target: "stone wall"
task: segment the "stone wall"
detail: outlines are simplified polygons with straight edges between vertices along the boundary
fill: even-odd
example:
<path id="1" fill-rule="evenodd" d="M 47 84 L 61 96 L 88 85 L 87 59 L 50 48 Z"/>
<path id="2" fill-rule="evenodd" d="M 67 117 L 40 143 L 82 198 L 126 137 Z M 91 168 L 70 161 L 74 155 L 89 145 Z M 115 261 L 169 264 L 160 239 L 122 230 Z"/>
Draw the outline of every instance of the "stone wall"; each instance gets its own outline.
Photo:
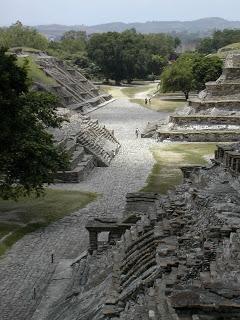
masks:
<path id="1" fill-rule="evenodd" d="M 213 125 L 211 124 L 218 125 L 240 125 L 240 117 L 236 116 L 204 116 L 198 115 L 182 116 L 174 115 L 169 117 L 169 122 L 179 125 L 186 125 L 197 124 L 202 125 L 206 124 Z"/>
<path id="2" fill-rule="evenodd" d="M 166 140 L 175 141 L 197 142 L 218 142 L 216 141 L 224 142 L 239 141 L 240 131 L 240 130 L 232 131 L 208 131 L 207 130 L 203 131 L 195 131 L 197 130 L 190 131 L 173 131 L 169 130 L 169 131 L 162 132 L 160 128 L 157 132 L 157 138 L 159 142 Z"/>
<path id="3" fill-rule="evenodd" d="M 225 62 L 223 73 L 217 81 L 206 83 L 206 89 L 200 93 L 198 98 L 193 98 L 189 99 L 187 107 L 181 111 L 170 117 L 169 121 L 162 124 L 159 120 L 159 124 L 156 127 L 155 131 L 150 131 L 142 137 L 156 137 L 157 134 L 159 141 L 167 139 L 175 141 L 190 141 L 194 142 L 211 141 L 236 141 L 240 131 L 240 123 L 239 119 L 240 113 L 240 71 L 239 54 L 228 56 Z"/>

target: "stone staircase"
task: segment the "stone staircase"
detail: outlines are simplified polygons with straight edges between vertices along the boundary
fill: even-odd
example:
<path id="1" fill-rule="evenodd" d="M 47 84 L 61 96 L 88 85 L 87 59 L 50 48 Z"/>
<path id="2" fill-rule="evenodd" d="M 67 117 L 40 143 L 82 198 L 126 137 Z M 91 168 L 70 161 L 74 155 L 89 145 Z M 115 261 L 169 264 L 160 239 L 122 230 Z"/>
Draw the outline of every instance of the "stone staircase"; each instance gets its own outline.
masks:
<path id="1" fill-rule="evenodd" d="M 190 98 L 186 107 L 181 111 L 171 116 L 167 122 L 163 123 L 159 123 L 155 131 L 149 131 L 149 126 L 145 129 L 146 133 L 144 137 L 157 137 L 158 141 L 163 141 L 167 140 L 174 141 L 203 142 L 211 141 L 212 142 L 218 141 L 229 142 L 238 140 L 240 133 L 240 89 L 240 54 L 229 54 L 224 65 L 223 73 L 219 79 L 213 82 L 206 83 L 206 89 L 199 94 L 198 98 Z"/>
<path id="2" fill-rule="evenodd" d="M 75 110 L 82 112 L 86 112 L 100 104 L 110 100 L 111 96 L 106 94 L 99 94 L 99 89 L 95 86 L 80 73 L 76 68 L 65 65 L 62 61 L 49 56 L 39 56 L 37 62 L 42 70 L 49 76 L 54 79 L 59 84 L 57 85 L 49 86 L 47 90 L 57 93 L 57 94 L 62 102 L 62 106 L 67 107 L 70 109 Z"/>
<path id="3" fill-rule="evenodd" d="M 118 152 L 120 145 L 113 133 L 103 126 L 101 126 L 97 120 L 91 120 L 90 118 L 77 113 L 72 112 L 69 116 L 70 117 L 69 122 L 66 122 L 61 129 L 56 129 L 51 131 L 55 139 L 55 143 L 66 150 L 70 155 L 70 165 L 68 169 L 63 172 L 59 172 L 56 176 L 56 181 L 76 183 L 86 179 L 86 178 L 95 166 L 101 166 L 105 167 L 109 166 L 112 160 Z"/>

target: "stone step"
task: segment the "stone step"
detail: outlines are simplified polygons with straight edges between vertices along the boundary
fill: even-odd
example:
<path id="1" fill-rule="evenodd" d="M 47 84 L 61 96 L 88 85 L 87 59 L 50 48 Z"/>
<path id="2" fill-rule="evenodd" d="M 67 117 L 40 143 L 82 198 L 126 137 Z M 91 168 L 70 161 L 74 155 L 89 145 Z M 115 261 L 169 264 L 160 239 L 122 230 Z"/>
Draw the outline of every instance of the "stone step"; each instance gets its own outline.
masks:
<path id="1" fill-rule="evenodd" d="M 78 149 L 73 152 L 71 160 L 71 170 L 73 170 L 77 165 L 78 167 L 79 161 L 80 163 L 83 159 L 85 155 L 85 152 L 83 147 L 78 147 Z"/>
<path id="2" fill-rule="evenodd" d="M 56 176 L 56 181 L 67 183 L 77 183 L 84 180 L 89 174 L 95 166 L 94 161 L 94 157 L 91 155 L 84 155 L 84 156 L 81 162 L 72 170 L 70 170 L 62 172 L 58 172 Z"/>

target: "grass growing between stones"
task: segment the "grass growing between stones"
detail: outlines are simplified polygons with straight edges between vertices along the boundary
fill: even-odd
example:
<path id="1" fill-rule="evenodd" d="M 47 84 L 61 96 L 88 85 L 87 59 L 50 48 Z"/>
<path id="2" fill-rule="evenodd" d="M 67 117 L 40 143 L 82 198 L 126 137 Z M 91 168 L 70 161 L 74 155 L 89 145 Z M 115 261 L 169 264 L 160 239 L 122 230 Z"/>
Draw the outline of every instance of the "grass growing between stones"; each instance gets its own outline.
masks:
<path id="1" fill-rule="evenodd" d="M 23 58 L 25 57 L 19 57 L 17 61 L 19 66 L 23 66 L 26 59 L 28 62 L 28 75 L 29 79 L 35 82 L 39 82 L 44 84 L 47 85 L 56 85 L 57 83 L 54 79 L 49 76 L 46 75 L 39 67 L 34 58 L 29 56 L 30 57 Z"/>
<path id="2" fill-rule="evenodd" d="M 55 190 L 47 189 L 45 197 L 38 198 L 30 197 L 32 198 L 21 199 L 17 202 L 10 200 L 6 201 L 4 200 L 0 200 L 0 256 L 17 241 L 25 235 L 58 220 L 71 213 L 86 206 L 88 204 L 96 199 L 97 195 L 93 193 L 75 191 Z"/>
<path id="3" fill-rule="evenodd" d="M 174 187 L 182 182 L 182 175 L 180 167 L 188 165 L 203 165 L 207 164 L 207 160 L 212 157 L 216 148 L 216 143 L 174 143 L 172 144 L 162 144 L 156 147 L 152 147 L 151 151 L 156 162 L 147 180 L 147 185 L 141 191 L 148 192 L 156 192 L 164 194 L 169 190 L 174 188 Z"/>

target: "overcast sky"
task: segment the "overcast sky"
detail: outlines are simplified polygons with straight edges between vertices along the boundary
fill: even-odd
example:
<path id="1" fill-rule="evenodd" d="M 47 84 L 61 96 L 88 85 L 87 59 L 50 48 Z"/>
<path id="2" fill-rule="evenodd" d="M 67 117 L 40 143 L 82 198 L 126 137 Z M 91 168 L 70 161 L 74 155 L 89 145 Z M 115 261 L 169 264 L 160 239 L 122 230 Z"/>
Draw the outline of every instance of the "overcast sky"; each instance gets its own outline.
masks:
<path id="1" fill-rule="evenodd" d="M 8 25 L 18 20 L 22 21 L 26 25 L 49 24 L 55 23 L 68 25 L 81 24 L 91 25 L 103 23 L 120 21 L 125 22 L 142 22 L 155 20 L 191 20 L 206 17 L 221 17 L 232 20 L 240 20 L 240 0 L 0 0 L 0 25 Z"/>

